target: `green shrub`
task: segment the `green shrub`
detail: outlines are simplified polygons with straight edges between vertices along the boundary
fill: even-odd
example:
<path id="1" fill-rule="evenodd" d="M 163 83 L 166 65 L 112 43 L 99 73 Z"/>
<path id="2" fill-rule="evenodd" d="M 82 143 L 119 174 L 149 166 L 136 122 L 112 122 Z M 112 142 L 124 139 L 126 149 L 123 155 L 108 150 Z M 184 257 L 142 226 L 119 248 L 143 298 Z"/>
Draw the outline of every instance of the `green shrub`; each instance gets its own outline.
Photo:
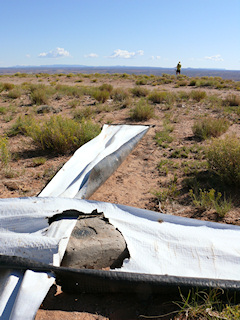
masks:
<path id="1" fill-rule="evenodd" d="M 15 77 L 24 78 L 29 76 L 27 75 L 29 74 L 25 73 L 18 72 L 14 74 Z"/>
<path id="2" fill-rule="evenodd" d="M 47 160 L 45 157 L 40 157 L 33 159 L 33 165 L 35 166 L 39 166 L 44 164 Z"/>
<path id="3" fill-rule="evenodd" d="M 3 90 L 9 91 L 10 90 L 14 88 L 14 84 L 10 83 L 3 83 Z"/>
<path id="4" fill-rule="evenodd" d="M 191 79 L 189 83 L 189 86 L 196 86 L 197 82 L 197 80 L 195 79 Z"/>
<path id="5" fill-rule="evenodd" d="M 135 121 L 141 121 L 148 120 L 153 117 L 154 117 L 154 109 L 143 97 L 137 104 L 130 112 L 130 118 Z"/>
<path id="6" fill-rule="evenodd" d="M 6 167 L 9 163 L 9 162 L 11 159 L 11 154 L 9 150 L 8 142 L 8 138 L 3 136 L 4 137 L 0 137 L 0 157 L 2 164 Z"/>
<path id="7" fill-rule="evenodd" d="M 85 107 L 84 107 L 80 109 L 75 110 L 73 114 L 74 119 L 79 120 L 77 121 L 84 119 L 82 118 L 88 119 L 92 117 L 96 112 L 96 111 L 89 106 Z"/>
<path id="8" fill-rule="evenodd" d="M 22 96 L 22 90 L 18 87 L 16 87 L 14 88 L 8 92 L 8 98 L 15 99 L 20 98 L 21 94 Z"/>
<path id="9" fill-rule="evenodd" d="M 43 104 L 47 104 L 48 102 L 48 95 L 46 89 L 42 87 L 38 87 L 40 88 L 37 88 L 31 92 L 31 100 L 32 104 L 40 105 Z"/>
<path id="10" fill-rule="evenodd" d="M 79 98 L 80 97 L 83 95 L 86 88 L 84 87 L 73 86 L 63 85 L 58 84 L 55 88 L 58 94 L 65 96 L 64 95 L 71 97 Z"/>
<path id="11" fill-rule="evenodd" d="M 190 93 L 186 91 L 179 91 L 177 95 L 177 99 L 184 100 L 188 100 L 190 97 Z"/>
<path id="12" fill-rule="evenodd" d="M 136 80 L 135 84 L 138 85 L 146 85 L 147 83 L 147 79 L 146 78 L 143 78 Z"/>
<path id="13" fill-rule="evenodd" d="M 220 118 L 222 119 L 217 119 L 209 117 L 205 117 L 196 121 L 195 122 L 192 128 L 194 134 L 196 138 L 201 140 L 205 140 L 211 137 L 218 137 L 222 134 L 226 132 L 230 125 L 229 121 L 226 119 Z"/>
<path id="14" fill-rule="evenodd" d="M 210 146 L 206 150 L 206 158 L 208 162 L 210 169 L 214 172 L 219 175 L 222 180 L 227 183 L 232 184 L 238 185 L 240 182 L 240 139 L 234 135 L 227 135 L 224 140 L 219 138 L 213 140 Z"/>
<path id="15" fill-rule="evenodd" d="M 176 86 L 187 86 L 188 85 L 188 81 L 184 79 L 177 81 Z"/>
<path id="16" fill-rule="evenodd" d="M 7 111 L 6 107 L 1 106 L 0 109 L 0 114 L 6 114 L 7 112 Z"/>
<path id="17" fill-rule="evenodd" d="M 173 137 L 169 135 L 173 130 L 174 128 L 172 126 L 165 122 L 163 125 L 163 130 L 156 132 L 155 139 L 157 143 L 160 147 L 166 148 L 170 142 L 171 143 L 173 141 Z"/>
<path id="18" fill-rule="evenodd" d="M 26 128 L 30 126 L 31 126 L 32 122 L 33 122 L 33 118 L 29 116 L 19 116 L 15 122 L 8 131 L 7 134 L 9 137 L 14 136 L 16 136 L 18 134 L 22 134 L 22 135 L 26 134 Z"/>
<path id="19" fill-rule="evenodd" d="M 32 138 L 37 145 L 43 149 L 48 149 L 61 154 L 68 153 L 74 151 L 82 145 L 92 139 L 99 134 L 100 130 L 99 124 L 98 126 L 89 121 L 82 120 L 80 124 L 72 119 L 64 118 L 60 116 L 53 116 L 48 120 L 41 123 L 36 121 L 32 122 L 30 126 L 26 127 L 26 134 Z"/>
<path id="20" fill-rule="evenodd" d="M 169 181 L 168 186 L 167 188 L 162 188 L 159 190 L 153 192 L 154 195 L 157 199 L 159 203 L 159 206 L 160 210 L 164 209 L 167 201 L 171 201 L 177 197 L 178 197 L 180 192 L 179 191 L 177 187 L 177 178 L 175 175 L 173 179 Z"/>
<path id="21" fill-rule="evenodd" d="M 148 100 L 149 100 L 154 103 L 162 103 L 166 101 L 167 97 L 167 92 L 157 91 L 159 90 L 153 90 L 148 96 Z"/>
<path id="22" fill-rule="evenodd" d="M 111 84 L 107 84 L 105 83 L 100 86 L 99 87 L 100 90 L 103 91 L 109 91 L 107 92 L 111 93 L 113 89 L 113 87 Z"/>
<path id="23" fill-rule="evenodd" d="M 140 97 L 144 97 L 148 95 L 149 91 L 148 89 L 140 86 L 135 86 L 135 87 L 131 89 L 131 94 L 132 92 L 133 96 Z"/>
<path id="24" fill-rule="evenodd" d="M 232 204 L 230 200 L 226 200 L 225 196 L 222 200 L 222 195 L 220 192 L 216 193 L 215 189 L 211 189 L 208 191 L 200 189 L 197 193 L 194 193 L 192 189 L 189 192 L 191 199 L 192 197 L 193 204 L 197 207 L 205 210 L 208 209 L 215 209 L 218 214 L 221 217 L 225 217 L 226 213 L 230 211 L 232 207 Z"/>
<path id="25" fill-rule="evenodd" d="M 190 149 L 184 146 L 183 147 L 177 148 L 171 152 L 170 157 L 173 158 L 188 158 L 189 150 Z"/>
<path id="26" fill-rule="evenodd" d="M 72 108 L 76 108 L 80 103 L 80 101 L 76 99 L 72 100 L 67 104 Z"/>
<path id="27" fill-rule="evenodd" d="M 212 78 L 203 79 L 203 78 L 199 80 L 197 84 L 199 87 L 214 87 L 216 85 L 216 81 Z"/>
<path id="28" fill-rule="evenodd" d="M 227 96 L 223 101 L 223 105 L 226 106 L 240 106 L 240 96 L 238 95 L 231 94 Z"/>
<path id="29" fill-rule="evenodd" d="M 117 88 L 115 89 L 114 89 L 111 95 L 112 99 L 116 102 L 123 102 L 128 99 L 129 99 L 129 94 L 127 90 L 122 88 Z"/>
<path id="30" fill-rule="evenodd" d="M 222 100 L 219 96 L 215 95 L 209 95 L 207 98 L 207 102 L 209 103 L 210 107 L 213 107 L 215 109 L 219 109 L 222 105 Z"/>
<path id="31" fill-rule="evenodd" d="M 110 95 L 109 91 L 105 90 L 95 89 L 92 95 L 98 102 L 103 103 L 107 101 L 105 100 L 108 100 L 110 96 Z"/>
<path id="32" fill-rule="evenodd" d="M 192 91 L 191 92 L 191 98 L 196 101 L 199 102 L 207 96 L 206 92 L 204 91 L 198 90 L 194 90 Z"/>

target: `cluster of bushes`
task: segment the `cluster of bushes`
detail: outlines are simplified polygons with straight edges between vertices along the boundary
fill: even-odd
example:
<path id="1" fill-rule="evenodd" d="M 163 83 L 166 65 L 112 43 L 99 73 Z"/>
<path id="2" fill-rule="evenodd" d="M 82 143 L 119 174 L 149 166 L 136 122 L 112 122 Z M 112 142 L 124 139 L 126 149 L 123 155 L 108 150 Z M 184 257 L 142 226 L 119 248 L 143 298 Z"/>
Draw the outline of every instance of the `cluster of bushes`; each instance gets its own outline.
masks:
<path id="1" fill-rule="evenodd" d="M 80 123 L 77 121 L 57 115 L 58 116 L 53 116 L 49 119 L 45 119 L 40 122 L 33 117 L 26 116 L 24 117 L 19 117 L 8 133 L 9 137 L 18 134 L 23 134 L 27 136 L 31 137 L 37 146 L 44 150 L 46 149 L 54 151 L 54 152 L 63 154 L 66 153 L 70 153 L 74 151 L 81 146 L 92 139 L 100 133 L 100 126 L 84 119 L 82 119 Z"/>
<path id="2" fill-rule="evenodd" d="M 222 134 L 226 132 L 230 125 L 230 123 L 227 119 L 223 118 L 218 119 L 210 117 L 203 117 L 202 119 L 196 120 L 194 124 L 192 129 L 194 134 L 196 138 L 202 141 L 207 139 L 211 137 L 218 137 Z"/>
<path id="3" fill-rule="evenodd" d="M 223 217 L 232 209 L 233 205 L 229 190 L 240 184 L 240 139 L 234 135 L 229 135 L 223 136 L 231 124 L 227 119 L 221 118 L 214 118 L 209 116 L 205 116 L 195 121 L 193 125 L 192 130 L 196 139 L 201 142 L 208 139 L 203 145 L 198 142 L 192 147 L 185 146 L 176 147 L 170 144 L 175 140 L 172 134 L 173 126 L 165 120 L 163 122 L 163 129 L 157 132 L 155 136 L 156 143 L 162 148 L 168 148 L 160 162 L 158 168 L 160 176 L 170 177 L 169 185 L 171 185 L 172 177 L 176 170 L 182 168 L 178 174 L 181 178 L 182 191 L 189 190 L 188 199 L 191 199 L 193 205 L 203 210 L 213 209 L 219 217 Z M 176 198 L 176 192 L 172 193 L 169 186 L 168 198 L 166 199 L 171 201 L 171 197 Z M 166 189 L 163 184 L 162 190 L 156 194 L 158 200 L 165 198 L 159 196 Z M 165 177 L 163 181 L 167 181 Z M 188 159 L 187 161 L 182 159 Z"/>
<path id="4" fill-rule="evenodd" d="M 135 121 L 144 121 L 154 117 L 154 110 L 153 106 L 149 104 L 147 100 L 143 99 L 140 99 L 136 106 L 130 110 L 130 118 Z"/>

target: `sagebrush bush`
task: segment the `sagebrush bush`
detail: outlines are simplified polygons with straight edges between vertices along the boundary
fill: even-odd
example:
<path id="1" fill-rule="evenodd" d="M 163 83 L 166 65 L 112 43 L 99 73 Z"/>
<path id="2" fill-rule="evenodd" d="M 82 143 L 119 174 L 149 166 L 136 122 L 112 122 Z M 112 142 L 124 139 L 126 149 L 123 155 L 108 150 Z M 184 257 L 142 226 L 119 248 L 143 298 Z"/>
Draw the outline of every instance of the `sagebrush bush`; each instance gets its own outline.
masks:
<path id="1" fill-rule="evenodd" d="M 195 79 L 191 79 L 189 83 L 189 86 L 196 86 L 197 82 L 197 80 Z"/>
<path id="2" fill-rule="evenodd" d="M 3 90 L 9 91 L 9 90 L 13 89 L 15 85 L 11 83 L 5 83 L 1 84 L 3 85 Z"/>
<path id="3" fill-rule="evenodd" d="M 141 78 L 137 80 L 136 80 L 135 84 L 138 85 L 146 85 L 147 83 L 147 79 L 145 78 Z"/>
<path id="4" fill-rule="evenodd" d="M 148 96 L 149 101 L 151 101 L 153 103 L 166 103 L 164 104 L 172 105 L 176 100 L 176 96 L 175 94 L 171 92 L 167 92 L 163 91 L 153 90 Z"/>
<path id="5" fill-rule="evenodd" d="M 135 121 L 140 121 L 149 120 L 149 119 L 154 117 L 154 108 L 143 98 L 142 98 L 130 112 L 130 118 Z"/>
<path id="6" fill-rule="evenodd" d="M 16 87 L 12 89 L 8 92 L 8 95 L 7 93 L 8 98 L 15 99 L 19 98 L 22 94 L 22 90 L 18 87 Z"/>
<path id="7" fill-rule="evenodd" d="M 113 89 L 113 87 L 111 84 L 107 84 L 105 83 L 100 86 L 99 87 L 100 90 L 105 91 L 109 91 L 107 92 L 111 93 Z"/>
<path id="8" fill-rule="evenodd" d="M 73 114 L 74 119 L 79 120 L 77 121 L 84 119 L 82 118 L 88 119 L 92 117 L 94 114 L 95 116 L 96 111 L 92 108 L 89 106 L 85 106 L 87 107 L 84 107 L 80 109 L 75 110 Z"/>
<path id="9" fill-rule="evenodd" d="M 195 121 L 195 122 L 192 128 L 195 137 L 200 140 L 205 140 L 211 137 L 218 137 L 222 134 L 226 132 L 230 125 L 229 121 L 226 119 L 221 118 L 219 119 L 214 118 L 210 117 L 206 117 L 201 119 Z"/>
<path id="10" fill-rule="evenodd" d="M 240 97 L 239 95 L 231 94 L 227 96 L 223 101 L 223 105 L 226 106 L 240 106 Z"/>
<path id="11" fill-rule="evenodd" d="M 93 124 L 92 122 L 83 120 L 79 123 L 71 119 L 61 117 L 60 115 L 56 116 L 53 116 L 48 120 L 41 122 L 33 121 L 30 126 L 25 127 L 26 134 L 32 138 L 37 145 L 43 149 L 48 149 L 53 151 L 57 153 L 65 154 L 74 151 L 82 145 L 92 139 L 100 133 L 100 129 L 99 125 Z"/>
<path id="12" fill-rule="evenodd" d="M 132 92 L 133 96 L 138 97 L 144 97 L 148 95 L 149 91 L 148 89 L 140 86 L 135 86 L 135 87 L 131 89 L 131 94 Z"/>
<path id="13" fill-rule="evenodd" d="M 11 152 L 9 151 L 8 138 L 4 136 L 2 137 L 0 137 L 0 155 L 1 163 L 6 167 L 11 159 Z"/>
<path id="14" fill-rule="evenodd" d="M 205 152 L 206 154 L 206 158 L 209 164 L 209 168 L 219 176 L 221 180 L 229 184 L 239 185 L 240 181 L 240 139 L 234 135 L 228 135 L 223 139 L 219 138 L 213 139 L 212 143 L 207 147 Z"/>
<path id="15" fill-rule="evenodd" d="M 197 90 L 192 90 L 191 93 L 191 98 L 196 101 L 199 102 L 205 98 L 206 98 L 207 95 L 205 91 Z"/>
<path id="16" fill-rule="evenodd" d="M 0 110 L 0 114 L 6 114 L 7 112 L 7 111 L 6 107 L 2 107 L 1 105 Z"/>
<path id="17" fill-rule="evenodd" d="M 190 93 L 186 91 L 179 91 L 177 94 L 177 100 L 188 100 L 190 97 Z"/>
<path id="18" fill-rule="evenodd" d="M 123 102 L 129 98 L 129 91 L 128 93 L 127 89 L 119 88 L 115 88 L 117 89 L 114 89 L 111 95 L 112 99 L 116 102 Z"/>
<path id="19" fill-rule="evenodd" d="M 184 79 L 177 81 L 176 86 L 187 86 L 188 85 L 188 81 Z"/>
<path id="20" fill-rule="evenodd" d="M 8 131 L 7 134 L 9 137 L 19 135 L 17 134 L 22 134 L 22 135 L 26 134 L 26 128 L 31 126 L 32 122 L 33 122 L 33 118 L 31 116 L 25 115 L 27 116 L 19 116 L 16 120 L 15 122 Z"/>
<path id="21" fill-rule="evenodd" d="M 161 103 L 166 101 L 167 97 L 167 92 L 160 91 L 156 90 L 153 90 L 148 96 L 148 100 L 154 103 Z"/>
<path id="22" fill-rule="evenodd" d="M 66 96 L 78 98 L 82 96 L 84 93 L 86 89 L 85 87 L 71 86 L 67 85 L 63 85 L 57 84 L 55 88 L 56 92 L 61 95 L 66 95 Z"/>
<path id="23" fill-rule="evenodd" d="M 45 88 L 41 87 L 37 88 L 31 92 L 31 100 L 32 104 L 40 105 L 43 104 L 47 104 L 49 99 L 48 94 Z"/>
<path id="24" fill-rule="evenodd" d="M 92 94 L 93 98 L 95 98 L 98 102 L 103 103 L 105 102 L 109 99 L 110 95 L 109 91 L 105 90 L 95 89 Z"/>

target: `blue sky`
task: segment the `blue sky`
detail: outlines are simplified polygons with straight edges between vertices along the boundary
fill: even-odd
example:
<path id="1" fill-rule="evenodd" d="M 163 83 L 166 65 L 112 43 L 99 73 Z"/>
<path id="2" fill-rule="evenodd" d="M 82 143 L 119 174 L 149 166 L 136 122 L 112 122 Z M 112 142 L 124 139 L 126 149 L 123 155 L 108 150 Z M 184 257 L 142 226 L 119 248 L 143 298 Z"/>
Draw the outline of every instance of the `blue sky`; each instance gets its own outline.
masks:
<path id="1" fill-rule="evenodd" d="M 49 65 L 58 64 L 98 66 L 110 66 L 114 65 L 133 66 L 175 67 L 180 60 L 183 68 L 221 68 L 233 70 L 240 70 L 240 0 L 93 0 L 0 0 L 1 15 L 0 22 L 0 67 L 5 67 L 19 65 Z"/>

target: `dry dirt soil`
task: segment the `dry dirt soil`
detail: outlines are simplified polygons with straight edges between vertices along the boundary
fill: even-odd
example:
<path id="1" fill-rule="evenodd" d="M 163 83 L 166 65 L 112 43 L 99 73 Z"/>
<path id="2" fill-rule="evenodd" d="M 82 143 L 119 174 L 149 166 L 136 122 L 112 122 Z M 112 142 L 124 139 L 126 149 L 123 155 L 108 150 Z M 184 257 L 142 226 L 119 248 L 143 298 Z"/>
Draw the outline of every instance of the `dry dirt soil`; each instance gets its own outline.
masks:
<path id="1" fill-rule="evenodd" d="M 130 96 L 130 105 L 123 107 L 117 106 L 113 99 L 109 99 L 101 106 L 90 96 L 79 97 L 79 104 L 75 109 L 69 104 L 73 98 L 67 96 L 53 97 L 49 100 L 48 105 L 60 110 L 60 115 L 72 118 L 74 110 L 88 107 L 95 108 L 102 111 L 95 114 L 92 120 L 102 125 L 106 123 L 123 124 L 147 124 L 152 126 L 146 135 L 115 173 L 92 195 L 91 199 L 108 202 L 116 203 L 200 219 L 229 223 L 240 224 L 240 211 L 237 190 L 233 191 L 233 207 L 223 218 L 219 217 L 214 210 L 201 210 L 193 207 L 186 185 L 186 179 L 196 174 L 196 170 L 205 170 L 203 157 L 200 151 L 209 141 L 196 141 L 192 129 L 195 120 L 202 116 L 221 117 L 230 120 L 230 127 L 225 134 L 234 133 L 240 137 L 239 116 L 237 112 L 228 112 L 218 104 L 214 105 L 214 101 L 223 100 L 231 94 L 239 96 L 239 92 L 231 87 L 216 89 L 209 87 L 204 87 L 199 90 L 206 92 L 208 97 L 198 102 L 190 98 L 175 101 L 170 106 L 163 103 L 154 105 L 155 116 L 147 121 L 135 122 L 129 116 L 129 112 L 139 98 Z M 154 316 L 150 319 L 158 319 L 157 315 L 162 315 L 161 319 L 169 319 L 174 317 L 174 313 L 168 316 L 163 315 L 177 309 L 175 305 L 170 305 L 164 297 L 138 297 L 128 294 L 120 295 L 92 295 L 88 294 L 74 295 L 63 293 L 60 287 L 54 285 L 41 306 L 36 316 L 36 320 L 59 319 L 78 320 L 88 319 L 139 319 L 143 316 Z M 8 139 L 12 158 L 7 167 L 2 164 L 0 168 L 0 198 L 15 197 L 36 196 L 53 176 L 73 154 L 59 155 L 38 149 L 30 138 L 22 135 L 16 135 Z M 128 78 L 112 76 L 84 77 L 80 75 L 81 81 L 77 81 L 77 76 L 70 77 L 53 75 L 38 77 L 31 75 L 23 77 L 5 75 L 0 78 L 0 83 L 11 83 L 18 85 L 24 83 L 30 83 L 52 85 L 56 83 L 65 84 L 72 86 L 99 86 L 104 83 L 110 83 L 114 88 L 124 88 L 128 90 L 136 86 L 136 80 L 133 76 Z M 40 120 L 53 114 L 37 114 L 37 106 L 31 105 L 28 94 L 23 94 L 20 98 L 14 99 L 8 98 L 8 91 L 1 91 L 0 96 L 0 111 L 5 110 L 0 115 L 0 131 L 1 135 L 5 134 L 14 123 L 19 115 L 32 114 Z M 179 86 L 174 83 L 153 85 L 149 82 L 143 86 L 150 91 L 155 90 L 178 93 L 190 93 L 200 89 L 193 86 Z M 156 133 L 165 129 L 167 124 L 172 126 L 172 141 L 163 147 L 158 146 L 155 139 Z M 172 157 L 173 152 L 181 150 L 184 146 L 187 150 L 186 154 L 178 157 Z M 45 158 L 45 162 L 38 164 L 36 158 Z M 165 164 L 159 170 L 158 166 L 161 160 L 165 160 Z"/>

